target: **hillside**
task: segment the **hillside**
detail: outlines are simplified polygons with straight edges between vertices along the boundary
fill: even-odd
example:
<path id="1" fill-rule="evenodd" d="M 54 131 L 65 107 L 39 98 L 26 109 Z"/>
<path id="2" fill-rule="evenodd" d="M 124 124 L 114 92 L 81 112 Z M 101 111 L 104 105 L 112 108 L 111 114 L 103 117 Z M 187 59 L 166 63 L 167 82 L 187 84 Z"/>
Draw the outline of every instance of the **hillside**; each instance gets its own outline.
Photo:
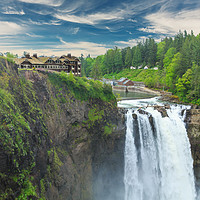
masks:
<path id="1" fill-rule="evenodd" d="M 186 31 L 183 33 L 179 32 L 174 38 L 170 37 L 166 37 L 157 43 L 153 38 L 149 38 L 142 42 L 139 42 L 136 46 L 120 49 L 116 47 L 107 51 L 105 55 L 98 56 L 97 58 L 91 58 L 89 57 L 85 58 L 81 57 L 83 75 L 99 78 L 103 77 L 113 79 L 113 78 L 117 79 L 121 77 L 126 77 L 135 81 L 143 81 L 149 88 L 163 89 L 167 90 L 178 96 L 179 99 L 184 102 L 200 105 L 200 39 L 200 34 L 195 36 L 192 31 L 189 35 Z M 154 70 L 155 68 L 159 70 Z"/>
<path id="2" fill-rule="evenodd" d="M 119 192 L 123 187 L 123 162 L 118 162 L 123 160 L 124 128 L 123 119 L 116 108 L 116 100 L 109 86 L 93 81 L 89 81 L 64 74 L 40 73 L 30 70 L 25 70 L 18 72 L 15 64 L 11 63 L 4 59 L 0 59 L 0 64 L 0 118 L 1 122 L 0 127 L 0 199 L 53 199 L 79 199 L 86 200 L 93 199 L 93 195 L 98 196 L 102 195 L 102 190 L 97 186 L 102 177 L 98 174 L 106 173 L 107 185 L 108 192 L 117 187 Z M 115 178 L 116 186 L 109 185 L 109 180 L 114 173 L 118 174 Z"/>

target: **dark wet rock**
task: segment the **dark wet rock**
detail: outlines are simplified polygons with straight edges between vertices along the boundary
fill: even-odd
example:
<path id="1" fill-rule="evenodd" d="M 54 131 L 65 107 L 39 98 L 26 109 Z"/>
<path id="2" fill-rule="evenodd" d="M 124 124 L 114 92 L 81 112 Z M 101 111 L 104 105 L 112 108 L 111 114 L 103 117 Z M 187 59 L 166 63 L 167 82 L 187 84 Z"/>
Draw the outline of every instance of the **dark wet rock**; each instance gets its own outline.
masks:
<path id="1" fill-rule="evenodd" d="M 194 172 L 196 176 L 197 181 L 200 182 L 200 109 L 196 109 L 196 106 L 195 109 L 186 110 L 186 117 L 185 119 L 187 131 L 189 139 L 191 146 L 192 157 L 193 157 Z"/>
<path id="2" fill-rule="evenodd" d="M 167 111 L 163 108 L 159 108 L 158 110 L 157 108 L 158 112 L 160 112 L 162 117 L 168 117 Z"/>
<path id="3" fill-rule="evenodd" d="M 161 116 L 164 117 L 168 117 L 167 111 L 166 110 L 166 106 L 154 106 L 154 109 L 161 113 Z"/>
<path id="4" fill-rule="evenodd" d="M 150 115 L 149 114 L 148 112 L 143 110 L 144 109 L 139 108 L 138 111 L 140 114 Z"/>
<path id="5" fill-rule="evenodd" d="M 135 119 L 136 121 L 137 117 L 137 114 L 133 113 L 132 115 L 133 119 Z"/>
<path id="6" fill-rule="evenodd" d="M 164 105 L 165 109 L 170 109 L 170 105 L 168 104 L 166 104 Z"/>

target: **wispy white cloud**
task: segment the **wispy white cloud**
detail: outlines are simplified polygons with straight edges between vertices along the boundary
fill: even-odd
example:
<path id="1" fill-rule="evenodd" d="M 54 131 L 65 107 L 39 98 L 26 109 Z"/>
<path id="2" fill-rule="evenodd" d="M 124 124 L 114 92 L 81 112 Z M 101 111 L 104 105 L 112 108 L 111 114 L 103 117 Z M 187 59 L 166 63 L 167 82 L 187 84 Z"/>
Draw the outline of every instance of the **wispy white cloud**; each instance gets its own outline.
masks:
<path id="1" fill-rule="evenodd" d="M 61 6 L 64 1 L 65 0 L 18 0 L 18 1 L 27 3 L 36 4 L 42 4 L 50 6 Z"/>
<path id="2" fill-rule="evenodd" d="M 28 19 L 29 23 L 36 25 L 53 25 L 58 26 L 63 24 L 59 21 L 61 20 L 50 20 L 49 22 L 41 21 L 34 21 L 30 19 L 29 20 Z"/>
<path id="3" fill-rule="evenodd" d="M 25 34 L 28 36 L 34 38 L 43 38 L 43 36 L 39 35 L 32 34 L 28 33 Z"/>
<path id="4" fill-rule="evenodd" d="M 97 56 L 105 53 L 110 47 L 104 44 L 100 44 L 91 42 L 79 41 L 81 42 L 67 42 L 65 41 L 60 37 L 57 38 L 60 40 L 61 44 L 56 47 L 57 50 L 62 49 L 72 53 L 79 56 L 81 54 L 82 54 L 86 55 L 91 54 L 92 57 Z"/>
<path id="5" fill-rule="evenodd" d="M 128 21 L 135 23 L 137 23 L 137 20 L 132 19 L 128 19 Z"/>
<path id="6" fill-rule="evenodd" d="M 142 1 L 131 3 L 125 3 L 123 2 L 113 7 L 105 8 L 104 11 L 89 10 L 91 14 L 87 14 L 82 12 L 80 13 L 84 13 L 81 15 L 76 13 L 76 6 L 74 9 L 70 6 L 62 9 L 61 11 L 59 7 L 58 9 L 60 11 L 52 15 L 58 19 L 74 23 L 84 24 L 93 25 L 102 24 L 106 22 L 118 21 L 122 21 L 125 19 L 130 22 L 136 23 L 138 21 L 134 19 L 131 19 L 139 12 L 149 8 L 167 0 L 143 0 L 145 1 L 140 2 Z M 79 4 L 83 4 L 84 1 L 87 5 L 88 1 L 85 0 L 81 0 Z M 105 29 L 108 26 L 104 26 Z"/>
<path id="7" fill-rule="evenodd" d="M 115 43 L 121 48 L 127 47 L 127 46 L 131 47 L 136 46 L 139 42 L 143 42 L 147 39 L 153 37 L 150 35 L 146 36 L 141 36 L 138 38 L 134 39 L 130 39 L 127 41 L 116 41 Z M 161 41 L 161 37 L 160 37 L 156 39 L 155 38 L 155 42 L 159 42 Z"/>
<path id="8" fill-rule="evenodd" d="M 150 33 L 163 34 L 168 35 L 172 35 L 176 34 L 180 29 L 182 31 L 187 30 L 189 33 L 192 29 L 196 34 L 200 32 L 200 9 L 195 9 L 197 10 L 185 10 L 180 12 L 174 13 L 166 12 L 168 11 L 163 12 L 159 12 L 152 14 L 146 16 L 145 19 L 149 22 L 149 26 L 148 27 L 139 29 L 141 31 Z"/>
<path id="9" fill-rule="evenodd" d="M 112 20 L 116 20 L 123 19 L 123 17 L 122 13 L 118 12 L 114 13 L 114 12 L 112 13 L 98 13 L 86 15 L 79 16 L 75 15 L 65 14 L 58 13 L 54 14 L 54 17 L 58 18 L 58 19 L 75 23 L 86 24 L 93 25 L 97 24 L 101 21 Z"/>
<path id="10" fill-rule="evenodd" d="M 75 35 L 79 32 L 80 28 L 78 27 L 74 28 L 72 28 L 71 31 L 73 35 Z"/>
<path id="11" fill-rule="evenodd" d="M 20 11 L 13 7 L 9 6 L 7 7 L 6 7 L 2 13 L 4 14 L 17 15 L 25 15 L 25 12 L 21 9 Z"/>
<path id="12" fill-rule="evenodd" d="M 127 41 L 117 41 L 115 42 L 118 46 L 122 48 L 123 47 L 131 46 L 130 47 L 137 45 L 137 43 L 144 40 L 145 39 L 147 38 L 145 37 L 141 37 L 137 39 L 131 39 Z"/>
<path id="13" fill-rule="evenodd" d="M 25 30 L 25 27 L 24 27 L 13 22 L 1 21 L 0 24 L 0 35 L 15 35 L 20 33 Z"/>
<path id="14" fill-rule="evenodd" d="M 111 32 L 111 33 L 119 31 L 117 30 L 119 29 L 115 27 L 114 29 L 112 26 L 112 28 L 108 26 L 105 26 L 105 28 Z M 104 28 L 104 26 L 102 27 Z M 120 28 L 121 28 L 121 27 L 120 26 Z"/>
<path id="15" fill-rule="evenodd" d="M 99 55 L 105 54 L 108 49 L 112 47 L 104 44 L 100 44 L 96 43 L 83 41 L 75 42 L 68 42 L 64 41 L 61 37 L 57 37 L 59 41 L 50 44 L 48 43 L 44 44 L 42 43 L 37 47 L 32 47 L 30 48 L 20 43 L 15 43 L 10 42 L 0 43 L 0 47 L 1 51 L 6 52 L 10 52 L 14 54 L 19 54 L 17 55 L 22 56 L 24 51 L 31 53 L 29 54 L 38 53 L 38 55 L 44 55 L 48 56 L 55 55 L 60 56 L 64 54 L 70 53 L 78 57 L 82 54 L 86 56 L 89 54 L 93 57 L 95 57 Z M 40 46 L 42 47 L 40 49 L 39 46 Z"/>
<path id="16" fill-rule="evenodd" d="M 149 36 L 141 36 L 135 39 L 130 39 L 127 41 L 116 41 L 115 44 L 116 44 L 121 48 L 127 47 L 127 46 L 131 47 L 135 46 L 140 42 L 145 42 L 146 39 L 151 38 L 152 38 L 152 35 L 147 35 Z M 166 36 L 160 36 L 156 38 L 154 37 L 155 42 L 159 42 Z"/>
<path id="17" fill-rule="evenodd" d="M 125 31 L 131 35 L 133 34 L 133 33 L 129 31 Z"/>

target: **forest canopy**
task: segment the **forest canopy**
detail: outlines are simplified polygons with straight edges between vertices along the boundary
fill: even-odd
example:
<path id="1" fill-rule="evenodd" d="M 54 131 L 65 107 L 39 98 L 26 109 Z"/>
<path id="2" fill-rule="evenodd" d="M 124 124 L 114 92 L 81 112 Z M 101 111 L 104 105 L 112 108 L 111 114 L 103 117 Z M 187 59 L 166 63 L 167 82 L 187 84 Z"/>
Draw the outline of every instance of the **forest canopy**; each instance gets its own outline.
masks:
<path id="1" fill-rule="evenodd" d="M 107 50 L 106 55 L 101 55 L 95 58 L 88 57 L 84 58 L 82 54 L 80 58 L 82 65 L 82 76 L 90 76 L 97 80 L 102 77 L 109 78 L 119 78 L 124 76 L 136 81 L 139 80 L 144 81 L 147 86 L 153 88 L 164 88 L 174 94 L 178 95 L 179 99 L 185 102 L 191 102 L 195 104 L 200 104 L 200 33 L 196 37 L 193 33 L 193 30 L 189 35 L 185 30 L 184 33 L 180 32 L 174 37 L 166 37 L 158 43 L 152 38 L 149 38 L 142 42 L 139 42 L 136 46 L 120 49 L 117 47 Z M 147 70 L 143 70 L 146 65 L 149 69 Z"/>

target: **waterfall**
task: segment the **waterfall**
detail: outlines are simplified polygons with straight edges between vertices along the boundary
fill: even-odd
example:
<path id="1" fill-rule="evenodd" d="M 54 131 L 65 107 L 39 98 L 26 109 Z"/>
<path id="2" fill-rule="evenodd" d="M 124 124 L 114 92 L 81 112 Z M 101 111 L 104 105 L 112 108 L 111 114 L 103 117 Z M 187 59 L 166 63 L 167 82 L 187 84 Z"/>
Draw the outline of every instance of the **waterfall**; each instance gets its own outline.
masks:
<path id="1" fill-rule="evenodd" d="M 134 111 L 134 119 L 133 116 L 133 110 L 129 109 L 127 113 L 127 120 L 126 124 L 127 128 L 126 132 L 125 153 L 125 169 L 124 173 L 125 195 L 125 200 L 196 200 L 196 195 L 193 170 L 193 161 L 191 156 L 189 139 L 188 138 L 183 119 L 180 115 L 181 111 L 181 106 L 173 106 L 167 110 L 168 117 L 162 117 L 161 113 L 151 107 L 146 108 L 145 113 L 142 114 L 138 111 Z"/>

